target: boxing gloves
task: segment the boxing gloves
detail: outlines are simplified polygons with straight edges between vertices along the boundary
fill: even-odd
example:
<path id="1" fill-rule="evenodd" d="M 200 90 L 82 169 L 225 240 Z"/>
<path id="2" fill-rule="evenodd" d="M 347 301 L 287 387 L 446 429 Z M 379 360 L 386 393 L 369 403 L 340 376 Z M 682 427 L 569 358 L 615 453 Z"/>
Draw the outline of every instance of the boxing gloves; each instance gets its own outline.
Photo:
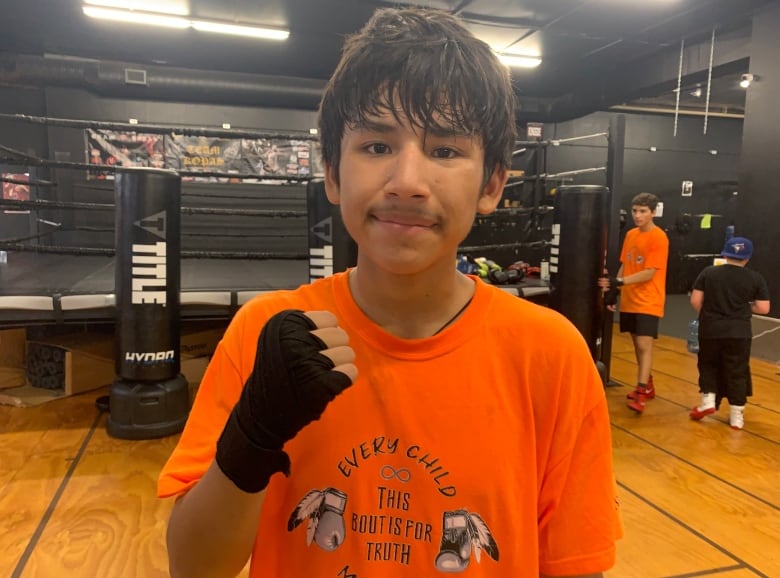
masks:
<path id="1" fill-rule="evenodd" d="M 285 310 L 271 317 L 261 331 L 258 341 L 254 368 L 246 382 L 239 400 L 233 409 L 217 443 L 216 460 L 221 470 L 242 491 L 253 493 L 263 490 L 274 473 L 281 472 L 290 475 L 290 458 L 282 449 L 285 443 L 294 438 L 301 429 L 321 416 L 327 406 L 338 394 L 351 385 L 352 379 L 345 373 L 334 369 L 334 362 L 321 352 L 332 347 L 311 332 L 317 329 L 316 324 L 301 311 Z"/>

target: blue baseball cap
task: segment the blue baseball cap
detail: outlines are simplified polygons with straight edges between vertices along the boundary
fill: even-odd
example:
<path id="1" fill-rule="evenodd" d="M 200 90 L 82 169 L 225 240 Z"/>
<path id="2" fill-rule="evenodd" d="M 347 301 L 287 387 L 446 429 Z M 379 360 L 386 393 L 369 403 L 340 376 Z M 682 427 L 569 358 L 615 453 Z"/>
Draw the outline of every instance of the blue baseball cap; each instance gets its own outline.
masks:
<path id="1" fill-rule="evenodd" d="M 753 244 L 749 239 L 742 237 L 732 237 L 726 241 L 721 256 L 742 260 L 746 260 L 752 258 L 753 248 Z"/>

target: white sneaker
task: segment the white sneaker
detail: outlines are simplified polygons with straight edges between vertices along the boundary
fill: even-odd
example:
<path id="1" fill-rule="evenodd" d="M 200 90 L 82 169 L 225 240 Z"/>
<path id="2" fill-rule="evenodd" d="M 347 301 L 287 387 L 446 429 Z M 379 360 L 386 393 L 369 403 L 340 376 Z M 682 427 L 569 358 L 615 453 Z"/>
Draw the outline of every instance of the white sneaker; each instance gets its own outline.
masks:
<path id="1" fill-rule="evenodd" d="M 744 426 L 744 410 L 745 406 L 730 406 L 730 412 L 729 423 L 732 429 L 742 430 Z"/>

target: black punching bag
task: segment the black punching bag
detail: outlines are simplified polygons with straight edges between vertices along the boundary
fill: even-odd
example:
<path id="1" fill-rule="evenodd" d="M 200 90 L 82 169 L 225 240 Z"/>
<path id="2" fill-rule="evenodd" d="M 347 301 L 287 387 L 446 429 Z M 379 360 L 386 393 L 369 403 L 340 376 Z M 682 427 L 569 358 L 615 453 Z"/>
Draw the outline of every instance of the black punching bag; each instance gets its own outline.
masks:
<path id="1" fill-rule="evenodd" d="M 190 408 L 188 384 L 180 372 L 180 213 L 181 179 L 176 172 L 150 169 L 118 169 L 115 180 L 116 232 L 115 282 L 117 342 L 116 369 L 117 377 L 111 388 L 109 403 L 108 434 L 125 439 L 150 439 L 178 433 L 183 429 Z"/>
<path id="2" fill-rule="evenodd" d="M 311 180 L 307 186 L 307 213 L 309 232 L 309 271 L 310 281 L 330 276 L 334 273 L 344 271 L 357 264 L 357 246 L 347 232 L 342 220 L 339 207 L 330 203 L 326 195 L 324 181 L 320 180 Z"/>
<path id="3" fill-rule="evenodd" d="M 598 358 L 598 352 L 602 337 L 603 299 L 598 283 L 605 266 L 608 226 L 606 205 L 609 200 L 609 191 L 606 187 L 590 185 L 559 186 L 554 205 L 553 234 L 550 259 L 550 307 L 560 312 L 576 326 L 587 342 L 594 361 Z"/>

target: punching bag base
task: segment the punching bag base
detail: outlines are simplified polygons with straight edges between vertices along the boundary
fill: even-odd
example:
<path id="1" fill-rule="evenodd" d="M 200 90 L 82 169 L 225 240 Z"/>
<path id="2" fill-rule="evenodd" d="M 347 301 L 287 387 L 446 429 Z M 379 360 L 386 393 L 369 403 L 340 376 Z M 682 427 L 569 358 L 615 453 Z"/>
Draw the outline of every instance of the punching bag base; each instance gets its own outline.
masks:
<path id="1" fill-rule="evenodd" d="M 161 438 L 181 432 L 189 415 L 190 405 L 190 395 L 187 380 L 180 374 L 171 379 L 159 382 L 143 382 L 118 379 L 112 384 L 109 399 L 109 414 L 107 422 L 107 431 L 110 436 L 121 439 L 137 440 Z"/>

